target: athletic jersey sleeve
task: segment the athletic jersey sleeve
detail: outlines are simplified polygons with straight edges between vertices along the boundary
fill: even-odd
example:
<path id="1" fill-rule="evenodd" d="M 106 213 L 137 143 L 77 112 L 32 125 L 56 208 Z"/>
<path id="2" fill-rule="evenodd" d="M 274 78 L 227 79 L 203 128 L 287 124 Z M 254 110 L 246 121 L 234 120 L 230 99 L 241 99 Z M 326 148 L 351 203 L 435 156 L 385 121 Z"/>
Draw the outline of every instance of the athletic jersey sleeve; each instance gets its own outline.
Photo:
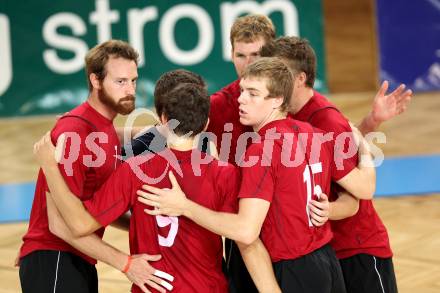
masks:
<path id="1" fill-rule="evenodd" d="M 84 205 L 92 216 L 103 226 L 107 226 L 117 219 L 123 214 L 129 210 L 133 203 L 135 190 L 133 180 L 135 176 L 131 170 L 129 163 L 125 162 L 113 173 L 94 195 L 91 199 L 83 202 Z"/>
<path id="2" fill-rule="evenodd" d="M 87 148 L 85 143 L 87 136 L 90 132 L 89 126 L 84 122 L 75 118 L 66 118 L 59 121 L 51 133 L 51 139 L 53 144 L 56 145 L 59 137 L 63 134 L 66 136 L 63 158 L 58 166 L 61 173 L 65 181 L 71 192 L 81 199 L 82 199 L 86 196 L 83 192 L 87 172 L 89 168 L 82 162 L 85 155 L 91 155 L 91 152 Z"/>
<path id="3" fill-rule="evenodd" d="M 217 183 L 219 187 L 221 200 L 220 203 L 220 207 L 218 211 L 234 213 L 237 213 L 238 209 L 238 199 L 237 197 L 240 185 L 240 174 L 239 169 L 230 164 L 226 167 L 224 167 L 218 178 Z"/>
<path id="4" fill-rule="evenodd" d="M 257 160 L 253 166 L 241 168 L 241 177 L 242 177 L 240 189 L 238 197 L 241 198 L 258 198 L 272 202 L 274 190 L 273 172 L 271 166 L 265 166 L 262 162 L 262 158 L 264 153 L 262 145 L 255 144 L 252 145 L 246 150 L 244 162 L 248 162 L 252 161 Z"/>
<path id="5" fill-rule="evenodd" d="M 327 132 L 334 132 L 334 140 L 332 141 L 333 153 L 332 151 L 333 158 L 331 161 L 331 168 L 332 180 L 337 181 L 345 176 L 349 173 L 357 166 L 358 158 L 357 148 L 354 143 L 354 140 L 351 128 L 347 120 L 335 109 L 330 108 L 317 112 L 312 118 L 311 124 Z"/>

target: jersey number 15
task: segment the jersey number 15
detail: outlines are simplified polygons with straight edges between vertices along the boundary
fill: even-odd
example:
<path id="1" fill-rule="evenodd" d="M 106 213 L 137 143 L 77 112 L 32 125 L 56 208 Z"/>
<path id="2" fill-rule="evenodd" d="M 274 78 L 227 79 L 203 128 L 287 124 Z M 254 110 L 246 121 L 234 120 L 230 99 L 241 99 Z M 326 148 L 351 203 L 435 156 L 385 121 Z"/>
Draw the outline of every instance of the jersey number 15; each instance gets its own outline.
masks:
<path id="1" fill-rule="evenodd" d="M 308 205 L 312 198 L 312 188 L 313 190 L 313 194 L 317 196 L 319 198 L 322 191 L 320 185 L 316 185 L 314 184 L 313 175 L 317 174 L 322 172 L 322 163 L 318 162 L 310 165 L 306 165 L 305 169 L 303 173 L 303 179 L 306 184 L 307 195 L 306 206 L 306 212 L 308 220 L 309 226 L 310 227 L 314 226 L 313 225 L 310 218 L 310 213 Z"/>

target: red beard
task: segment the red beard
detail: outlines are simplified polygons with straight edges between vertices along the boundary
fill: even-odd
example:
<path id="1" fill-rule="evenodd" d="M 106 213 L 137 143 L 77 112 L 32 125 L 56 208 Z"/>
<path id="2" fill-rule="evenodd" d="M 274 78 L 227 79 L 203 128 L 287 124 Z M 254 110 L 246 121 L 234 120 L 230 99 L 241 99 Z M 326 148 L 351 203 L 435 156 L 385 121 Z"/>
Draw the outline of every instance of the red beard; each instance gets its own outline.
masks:
<path id="1" fill-rule="evenodd" d="M 132 95 L 126 96 L 116 101 L 107 93 L 104 87 L 102 87 L 102 89 L 98 91 L 98 97 L 101 102 L 112 109 L 114 111 L 122 115 L 126 115 L 130 113 L 134 110 L 135 106 L 135 96 Z"/>

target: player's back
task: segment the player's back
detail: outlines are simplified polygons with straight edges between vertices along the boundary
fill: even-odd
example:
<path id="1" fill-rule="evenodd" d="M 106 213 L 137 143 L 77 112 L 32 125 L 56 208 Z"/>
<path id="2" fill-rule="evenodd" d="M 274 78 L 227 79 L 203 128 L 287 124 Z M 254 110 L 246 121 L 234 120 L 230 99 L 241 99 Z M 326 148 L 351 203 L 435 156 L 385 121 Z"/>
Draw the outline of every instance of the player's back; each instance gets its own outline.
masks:
<path id="1" fill-rule="evenodd" d="M 161 253 L 162 259 L 153 265 L 157 268 L 175 276 L 173 292 L 227 292 L 227 283 L 222 270 L 222 261 L 223 249 L 221 237 L 199 226 L 192 221 L 184 217 L 176 217 L 156 216 L 153 220 L 143 212 L 148 207 L 135 200 L 132 212 L 135 218 L 130 229 L 130 246 L 133 253 Z M 171 186 L 167 176 L 168 164 L 172 166 L 169 170 L 173 170 L 179 184 L 186 195 L 193 201 L 215 211 L 236 212 L 237 206 L 236 194 L 238 186 L 239 174 L 237 169 L 230 164 L 221 166 L 220 162 L 196 150 L 187 151 L 165 150 L 152 158 L 149 164 L 142 164 L 144 171 L 152 177 L 159 178 L 164 175 L 163 179 L 152 185 L 161 188 L 170 188 Z M 207 158 L 212 162 L 206 163 L 194 158 Z M 157 171 L 152 172 L 151 166 Z M 156 233 L 150 233 L 152 229 Z M 138 237 L 132 237 L 135 233 Z M 139 238 L 140 234 L 145 236 Z"/>

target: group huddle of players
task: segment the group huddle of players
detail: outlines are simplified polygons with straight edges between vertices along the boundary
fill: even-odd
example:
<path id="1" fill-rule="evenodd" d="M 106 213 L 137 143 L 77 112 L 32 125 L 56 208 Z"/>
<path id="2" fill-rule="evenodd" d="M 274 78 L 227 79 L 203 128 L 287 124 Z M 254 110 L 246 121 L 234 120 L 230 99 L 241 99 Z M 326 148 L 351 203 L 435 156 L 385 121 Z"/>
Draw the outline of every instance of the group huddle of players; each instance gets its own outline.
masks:
<path id="1" fill-rule="evenodd" d="M 20 251 L 20 279 L 23 292 L 98 292 L 98 281 L 95 265 L 97 258 L 123 272 L 133 284 L 132 292 L 314 292 L 397 292 L 388 234 L 372 204 L 376 178 L 372 155 L 362 135 L 375 130 L 383 122 L 403 112 L 413 93 L 402 85 L 387 95 L 388 84 L 384 82 L 374 100 L 372 109 L 355 130 L 335 105 L 313 89 L 316 72 L 316 56 L 308 41 L 302 38 L 288 36 L 275 38 L 275 28 L 268 17 L 260 15 L 248 15 L 237 19 L 231 29 L 232 60 L 239 78 L 209 97 L 203 77 L 182 68 L 164 73 L 156 83 L 153 102 L 160 122 L 146 131 L 131 130 L 134 139 L 121 148 L 122 129 L 114 129 L 113 120 L 117 114 L 129 114 L 134 108 L 137 74 L 137 52 L 125 42 L 113 40 L 98 45 L 89 51 L 85 60 L 90 94 L 88 100 L 57 120 L 55 127 L 34 145 L 34 154 L 41 168 L 38 178 L 29 226 Z M 111 224 L 129 227 L 130 256 L 119 251 L 101 239 L 106 226 Z M 66 156 L 74 158 L 67 167 L 62 161 Z M 340 157 L 355 145 L 351 156 Z M 62 150 L 61 159 L 55 147 Z M 221 236 L 227 237 L 224 246 Z M 124 216 L 130 210 L 130 219 Z"/>

